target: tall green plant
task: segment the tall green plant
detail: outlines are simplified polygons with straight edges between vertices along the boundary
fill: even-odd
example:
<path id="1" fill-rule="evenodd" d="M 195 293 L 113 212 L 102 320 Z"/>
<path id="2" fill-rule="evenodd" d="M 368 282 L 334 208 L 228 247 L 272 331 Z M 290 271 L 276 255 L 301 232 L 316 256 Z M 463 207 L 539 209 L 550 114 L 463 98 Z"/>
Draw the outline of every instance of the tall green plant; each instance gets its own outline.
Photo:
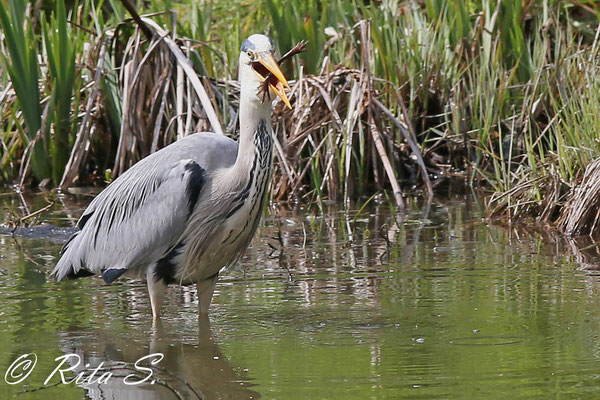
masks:
<path id="1" fill-rule="evenodd" d="M 471 36 L 472 26 L 468 9 L 468 2 L 454 0 L 450 1 L 442 0 L 427 0 L 425 3 L 427 15 L 433 23 L 443 25 L 447 27 L 452 27 L 449 33 L 449 39 L 451 46 L 455 47 L 460 44 L 460 41 Z"/>
<path id="2" fill-rule="evenodd" d="M 285 2 L 281 0 L 265 0 L 266 9 L 271 20 L 274 31 L 273 37 L 277 40 L 279 47 L 283 52 L 289 49 L 298 42 L 302 40 L 308 40 L 309 44 L 305 53 L 301 56 L 306 66 L 307 73 L 317 73 L 323 56 L 321 49 L 325 42 L 324 25 L 327 20 L 330 9 L 328 1 L 319 2 L 312 0 Z"/>
<path id="3" fill-rule="evenodd" d="M 51 167 L 45 144 L 45 137 L 40 131 L 42 123 L 42 108 L 40 102 L 40 95 L 38 83 L 39 71 L 37 56 L 39 48 L 29 19 L 26 15 L 26 2 L 21 0 L 5 0 L 0 2 L 0 27 L 4 33 L 6 46 L 8 50 L 8 56 L 2 55 L 1 57 L 9 74 L 27 126 L 27 133 L 21 135 L 24 145 L 29 146 L 31 142 L 35 140 L 30 156 L 31 169 L 36 179 L 40 180 L 50 177 Z"/>
<path id="4" fill-rule="evenodd" d="M 500 27 L 502 42 L 502 51 L 504 58 L 507 62 L 509 68 L 516 67 L 518 79 L 522 82 L 527 82 L 530 78 L 532 74 L 531 58 L 529 46 L 525 38 L 522 26 L 527 9 L 523 7 L 522 1 L 507 1 L 501 3 L 501 10 L 499 26 Z"/>
<path id="5" fill-rule="evenodd" d="M 73 33 L 67 21 L 65 6 L 63 1 L 57 1 L 55 14 L 51 17 L 49 26 L 42 17 L 42 28 L 48 63 L 51 84 L 50 88 L 51 94 L 49 115 L 53 126 L 53 134 L 50 143 L 50 149 L 52 169 L 52 177 L 55 184 L 58 185 L 69 157 L 71 125 L 71 103 L 75 78 L 75 61 L 76 49 L 73 43 L 77 38 Z"/>

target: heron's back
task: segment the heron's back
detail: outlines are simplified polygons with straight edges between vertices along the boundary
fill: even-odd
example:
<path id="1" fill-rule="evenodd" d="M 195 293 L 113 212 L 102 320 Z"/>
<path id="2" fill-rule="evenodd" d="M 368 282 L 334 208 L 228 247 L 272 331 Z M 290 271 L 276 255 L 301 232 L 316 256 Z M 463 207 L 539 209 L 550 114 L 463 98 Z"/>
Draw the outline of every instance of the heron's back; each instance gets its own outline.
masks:
<path id="1" fill-rule="evenodd" d="M 230 167 L 235 163 L 237 157 L 238 147 L 238 143 L 231 139 L 223 135 L 210 132 L 202 132 L 193 134 L 177 141 L 140 161 L 140 162 L 152 158 L 156 158 L 161 162 L 169 160 L 174 162 L 183 159 L 190 159 L 196 162 L 206 171 L 210 174 L 220 169 Z"/>

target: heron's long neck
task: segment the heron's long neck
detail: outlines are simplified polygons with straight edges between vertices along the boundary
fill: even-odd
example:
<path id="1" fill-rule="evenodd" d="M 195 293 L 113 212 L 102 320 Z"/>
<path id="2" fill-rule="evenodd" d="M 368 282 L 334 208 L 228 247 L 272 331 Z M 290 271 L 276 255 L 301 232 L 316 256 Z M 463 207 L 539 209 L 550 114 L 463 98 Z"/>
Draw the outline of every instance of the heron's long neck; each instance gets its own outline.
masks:
<path id="1" fill-rule="evenodd" d="M 233 186 L 229 188 L 235 195 L 232 199 L 232 203 L 226 217 L 228 218 L 232 216 L 245 205 L 249 205 L 249 214 L 254 217 L 248 218 L 242 231 L 233 238 L 239 237 L 243 232 L 250 232 L 250 238 L 256 228 L 260 217 L 260 211 L 271 175 L 272 156 L 271 115 L 270 103 L 263 105 L 246 104 L 242 102 L 239 115 L 240 127 L 240 134 L 238 152 L 236 162 L 230 171 L 231 177 L 230 181 Z M 242 88 L 241 98 L 244 99 L 244 93 Z"/>
<path id="2" fill-rule="evenodd" d="M 271 105 L 269 101 L 264 104 L 257 104 L 250 101 L 242 101 L 240 105 L 239 115 L 240 129 L 238 153 L 234 169 L 238 177 L 248 176 L 252 170 L 257 168 L 270 169 L 272 154 L 271 121 Z M 241 99 L 247 98 L 251 93 L 244 93 L 244 88 L 242 87 Z"/>

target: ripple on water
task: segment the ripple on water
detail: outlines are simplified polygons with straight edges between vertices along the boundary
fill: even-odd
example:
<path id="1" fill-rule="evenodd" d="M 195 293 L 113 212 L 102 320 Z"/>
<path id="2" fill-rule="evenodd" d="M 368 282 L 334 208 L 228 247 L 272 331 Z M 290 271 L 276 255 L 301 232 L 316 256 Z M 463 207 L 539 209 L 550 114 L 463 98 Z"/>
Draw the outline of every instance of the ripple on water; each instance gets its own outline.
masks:
<path id="1" fill-rule="evenodd" d="M 450 340 L 449 343 L 453 345 L 462 346 L 499 346 L 508 345 L 519 344 L 525 341 L 525 338 L 521 337 L 513 336 L 472 336 L 470 337 L 461 337 Z"/>

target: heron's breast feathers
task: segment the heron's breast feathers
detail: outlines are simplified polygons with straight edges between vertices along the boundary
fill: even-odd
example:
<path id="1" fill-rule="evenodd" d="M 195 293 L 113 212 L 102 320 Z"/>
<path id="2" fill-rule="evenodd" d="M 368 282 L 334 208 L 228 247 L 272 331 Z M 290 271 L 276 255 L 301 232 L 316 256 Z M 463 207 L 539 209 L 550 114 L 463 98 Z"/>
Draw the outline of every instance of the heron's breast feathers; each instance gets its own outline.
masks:
<path id="1" fill-rule="evenodd" d="M 204 192 L 205 196 L 192 213 L 183 236 L 186 246 L 184 266 L 182 271 L 184 280 L 193 277 L 204 279 L 217 273 L 221 268 L 234 262 L 243 254 L 250 242 L 258 226 L 271 174 L 272 158 L 272 140 L 266 124 L 262 120 L 257 129 L 254 142 L 254 152 L 250 169 L 245 171 L 229 170 L 225 176 L 214 176 L 210 193 Z"/>

